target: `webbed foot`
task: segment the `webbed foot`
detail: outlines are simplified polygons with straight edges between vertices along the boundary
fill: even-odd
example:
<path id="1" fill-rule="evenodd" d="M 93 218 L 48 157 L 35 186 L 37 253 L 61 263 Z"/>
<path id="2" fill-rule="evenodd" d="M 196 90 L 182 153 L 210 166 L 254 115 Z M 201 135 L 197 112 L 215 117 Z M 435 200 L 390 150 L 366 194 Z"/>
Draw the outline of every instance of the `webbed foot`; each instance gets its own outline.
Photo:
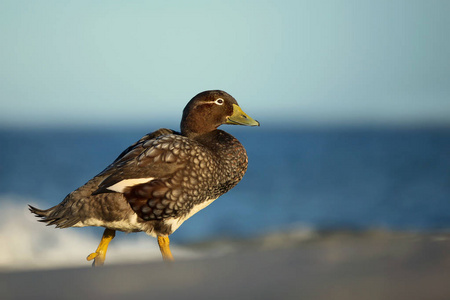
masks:
<path id="1" fill-rule="evenodd" d="M 102 266 L 104 263 L 108 246 L 111 241 L 115 236 L 115 230 L 107 229 L 105 229 L 101 240 L 99 245 L 97 249 L 94 253 L 89 254 L 87 258 L 88 261 L 94 260 L 92 264 L 93 268 L 94 267 Z"/>

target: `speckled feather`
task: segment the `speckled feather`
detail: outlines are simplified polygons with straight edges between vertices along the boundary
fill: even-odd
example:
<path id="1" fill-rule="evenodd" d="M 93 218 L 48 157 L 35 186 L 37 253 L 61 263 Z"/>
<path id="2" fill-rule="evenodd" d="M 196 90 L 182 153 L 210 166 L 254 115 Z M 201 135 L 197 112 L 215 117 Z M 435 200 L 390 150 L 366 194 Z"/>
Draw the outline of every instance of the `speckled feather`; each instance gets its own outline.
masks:
<path id="1" fill-rule="evenodd" d="M 162 135 L 157 138 L 141 142 L 136 146 L 141 150 L 135 152 L 135 156 L 125 161 L 120 160 L 109 168 L 114 168 L 115 172 L 106 178 L 99 186 L 99 190 L 93 193 L 107 192 L 109 187 L 124 179 L 131 178 L 156 178 L 148 182 L 128 187 L 123 193 L 135 213 L 144 220 L 160 220 L 166 218 L 186 215 L 194 205 L 210 199 L 216 198 L 229 190 L 239 182 L 247 169 L 247 156 L 243 147 L 235 138 L 225 132 L 218 130 L 212 134 L 202 137 L 202 141 L 196 141 L 177 134 Z M 216 153 L 220 153 L 219 157 Z"/>

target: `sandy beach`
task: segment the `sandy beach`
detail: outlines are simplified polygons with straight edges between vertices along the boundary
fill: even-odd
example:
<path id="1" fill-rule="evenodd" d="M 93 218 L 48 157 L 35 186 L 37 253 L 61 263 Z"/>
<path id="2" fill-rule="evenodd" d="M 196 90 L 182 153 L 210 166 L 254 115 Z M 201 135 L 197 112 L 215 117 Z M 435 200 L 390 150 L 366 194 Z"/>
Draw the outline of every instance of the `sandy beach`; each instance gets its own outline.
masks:
<path id="1" fill-rule="evenodd" d="M 135 297 L 150 299 L 384 299 L 450 299 L 450 233 L 415 233 L 374 231 L 370 232 L 321 232 L 305 236 L 298 232 L 276 234 L 245 241 L 219 241 L 187 246 L 190 250 L 206 253 L 203 257 L 194 259 L 183 259 L 169 265 L 160 262 L 120 265 L 108 265 L 95 269 L 89 267 L 64 269 L 5 272 L 0 273 L 0 299 L 131 299 Z M 222 248 L 233 249 L 218 254 Z"/>

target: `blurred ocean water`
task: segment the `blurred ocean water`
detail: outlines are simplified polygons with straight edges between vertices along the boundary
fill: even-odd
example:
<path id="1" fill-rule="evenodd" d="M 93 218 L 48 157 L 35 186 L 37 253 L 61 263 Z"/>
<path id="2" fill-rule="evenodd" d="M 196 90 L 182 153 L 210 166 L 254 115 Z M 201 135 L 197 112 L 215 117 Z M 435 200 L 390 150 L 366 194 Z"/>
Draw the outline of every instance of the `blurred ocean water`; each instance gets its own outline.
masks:
<path id="1" fill-rule="evenodd" d="M 237 137 L 246 147 L 249 158 L 249 169 L 243 180 L 235 188 L 189 220 L 172 236 L 172 241 L 179 244 L 221 238 L 243 238 L 296 228 L 315 230 L 368 230 L 372 229 L 429 231 L 434 230 L 449 230 L 450 223 L 450 129 L 329 129 L 267 130 L 263 128 L 240 128 L 228 126 L 223 128 Z M 1 210 L 0 238 L 5 239 L 12 228 L 21 222 L 25 223 L 22 234 L 36 227 L 61 236 L 63 231 L 50 230 L 27 215 L 26 206 L 29 202 L 41 208 L 47 208 L 60 202 L 66 194 L 79 187 L 113 161 L 119 153 L 146 133 L 143 129 L 101 130 L 72 130 L 62 129 L 10 130 L 2 129 L 0 133 L 0 206 Z M 68 229 L 80 234 L 85 229 Z M 28 243 L 39 243 L 30 236 Z"/>

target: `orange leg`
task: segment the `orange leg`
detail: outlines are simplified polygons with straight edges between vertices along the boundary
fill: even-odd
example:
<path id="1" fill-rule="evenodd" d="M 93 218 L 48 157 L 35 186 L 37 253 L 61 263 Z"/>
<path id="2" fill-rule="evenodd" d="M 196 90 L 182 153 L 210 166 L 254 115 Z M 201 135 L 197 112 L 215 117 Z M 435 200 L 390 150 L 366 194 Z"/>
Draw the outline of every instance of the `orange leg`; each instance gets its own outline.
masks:
<path id="1" fill-rule="evenodd" d="M 157 238 L 161 253 L 164 261 L 174 261 L 173 255 L 172 254 L 170 250 L 169 243 L 170 245 L 169 237 L 167 236 L 162 236 L 158 235 Z"/>
<path id="2" fill-rule="evenodd" d="M 94 260 L 93 264 L 91 265 L 94 267 L 102 266 L 104 263 L 108 246 L 111 241 L 115 236 L 115 230 L 110 229 L 106 228 L 104 232 L 101 240 L 96 252 L 90 254 L 87 258 L 88 261 Z"/>

